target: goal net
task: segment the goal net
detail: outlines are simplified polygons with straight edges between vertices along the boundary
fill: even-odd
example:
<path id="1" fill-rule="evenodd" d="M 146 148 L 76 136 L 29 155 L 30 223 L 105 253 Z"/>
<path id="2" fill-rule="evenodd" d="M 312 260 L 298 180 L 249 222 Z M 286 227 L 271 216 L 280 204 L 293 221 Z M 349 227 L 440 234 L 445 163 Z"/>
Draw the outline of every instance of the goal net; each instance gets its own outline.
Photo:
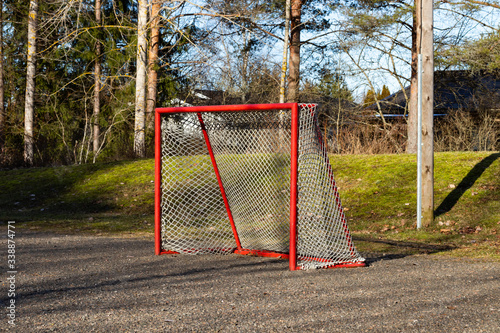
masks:
<path id="1" fill-rule="evenodd" d="M 346 221 L 328 157 L 317 124 L 316 104 L 281 104 L 162 108 L 156 109 L 156 129 L 155 228 L 156 254 L 171 253 L 191 254 L 214 253 L 236 253 L 289 258 L 290 270 L 342 266 L 364 266 L 364 261 L 355 248 Z"/>

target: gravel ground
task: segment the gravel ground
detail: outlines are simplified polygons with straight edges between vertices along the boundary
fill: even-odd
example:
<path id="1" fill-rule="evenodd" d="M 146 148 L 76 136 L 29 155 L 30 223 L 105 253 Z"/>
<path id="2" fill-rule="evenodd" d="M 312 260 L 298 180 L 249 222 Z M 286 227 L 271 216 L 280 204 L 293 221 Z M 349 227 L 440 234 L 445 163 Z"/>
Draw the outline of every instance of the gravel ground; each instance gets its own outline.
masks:
<path id="1" fill-rule="evenodd" d="M 10 326 L 5 315 L 7 302 L 6 259 L 2 263 L 2 305 L 4 312 L 0 330 L 25 332 L 289 332 L 500 332 L 500 263 L 427 256 L 410 256 L 397 258 L 369 256 L 369 267 L 362 268 L 300 271 L 290 272 L 286 260 L 238 256 L 153 256 L 153 238 L 137 238 L 65 235 L 18 231 L 16 238 L 16 256 L 18 272 L 16 276 L 16 328 Z M 6 236 L 1 243 L 7 248 Z"/>

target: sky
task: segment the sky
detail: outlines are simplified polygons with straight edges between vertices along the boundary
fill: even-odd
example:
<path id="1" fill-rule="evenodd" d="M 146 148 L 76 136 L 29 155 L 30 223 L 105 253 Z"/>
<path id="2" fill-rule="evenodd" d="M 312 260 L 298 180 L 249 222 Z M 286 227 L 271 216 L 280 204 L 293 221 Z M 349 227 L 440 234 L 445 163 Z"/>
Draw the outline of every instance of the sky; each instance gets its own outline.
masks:
<path id="1" fill-rule="evenodd" d="M 361 102 L 369 89 L 381 90 L 384 84 L 393 93 L 409 85 L 411 52 L 408 48 L 411 44 L 411 36 L 407 28 L 395 28 L 385 31 L 388 37 L 383 37 L 367 39 L 367 43 L 351 49 L 349 53 L 335 50 L 347 38 L 336 31 L 341 30 L 345 27 L 345 18 L 339 12 L 333 12 L 328 18 L 334 23 L 331 28 L 331 33 L 313 41 L 318 44 L 329 45 L 323 55 L 316 51 L 311 54 L 307 54 L 307 47 L 302 47 L 301 58 L 301 78 L 306 79 L 314 79 L 315 70 L 327 63 L 331 66 L 330 70 L 339 70 L 344 73 L 347 83 L 357 102 Z M 486 33 L 498 28 L 500 10 L 489 8 L 479 11 L 468 17 L 455 13 L 457 7 L 441 3 L 439 9 L 434 10 L 435 51 L 439 53 L 441 41 L 454 44 L 467 39 L 475 39 Z M 228 71 L 235 71 L 238 64 L 239 59 L 227 60 L 230 55 L 232 46 L 228 43 L 213 45 L 221 50 L 228 49 L 227 55 L 218 58 L 209 54 L 205 50 L 199 49 L 200 56 L 206 59 L 205 65 L 211 68 L 204 70 L 212 75 L 220 76 L 220 81 L 227 79 Z M 280 67 L 283 49 L 283 42 L 268 39 L 265 46 L 261 50 L 261 56 L 274 66 Z M 206 28 L 210 28 L 214 21 L 209 18 L 203 19 L 197 21 Z M 397 36 L 407 47 L 400 47 L 391 42 L 389 37 Z M 302 41 L 312 38 L 313 34 L 303 31 L 301 35 Z M 200 11 L 199 7 L 194 7 L 193 12 Z M 382 51 L 391 49 L 390 55 Z M 367 45 L 377 46 L 378 50 Z M 282 36 L 283 31 L 275 33 Z"/>

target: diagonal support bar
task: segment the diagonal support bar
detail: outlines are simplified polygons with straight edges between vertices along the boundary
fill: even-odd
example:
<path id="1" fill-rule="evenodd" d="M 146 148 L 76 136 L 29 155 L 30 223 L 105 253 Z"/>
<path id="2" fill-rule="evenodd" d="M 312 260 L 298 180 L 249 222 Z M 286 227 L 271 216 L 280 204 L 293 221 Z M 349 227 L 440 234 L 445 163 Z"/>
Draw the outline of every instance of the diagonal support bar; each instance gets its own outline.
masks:
<path id="1" fill-rule="evenodd" d="M 209 138 L 201 113 L 197 112 L 197 114 L 203 134 L 206 144 L 212 163 L 223 199 L 231 226 L 232 230 L 234 236 L 238 251 L 242 250 L 242 249 L 238 234 L 234 221 L 232 213 L 229 205 L 225 191 L 213 151 Z"/>

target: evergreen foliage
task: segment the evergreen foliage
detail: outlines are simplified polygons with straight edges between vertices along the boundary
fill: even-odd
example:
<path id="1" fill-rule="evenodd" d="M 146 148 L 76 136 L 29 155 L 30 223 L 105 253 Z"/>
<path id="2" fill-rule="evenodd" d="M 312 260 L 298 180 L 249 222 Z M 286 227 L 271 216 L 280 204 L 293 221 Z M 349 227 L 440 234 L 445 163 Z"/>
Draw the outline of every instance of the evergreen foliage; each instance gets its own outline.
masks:
<path id="1" fill-rule="evenodd" d="M 373 104 L 391 95 L 389 88 L 384 84 L 381 90 L 376 92 L 376 93 L 372 90 L 374 89 L 369 89 L 366 93 L 364 98 L 363 103 L 364 106 L 368 106 Z"/>
<path id="2" fill-rule="evenodd" d="M 134 106 L 137 40 L 137 2 L 128 0 L 102 0 L 102 27 L 97 24 L 95 17 L 95 0 L 68 1 L 52 0 L 39 2 L 34 124 L 34 165 L 76 164 L 133 157 Z M 226 96 L 239 99 L 241 103 L 265 103 L 278 101 L 280 67 L 275 56 L 283 36 L 285 0 L 260 1 L 240 0 L 235 1 L 207 0 L 195 2 L 174 1 L 162 2 L 160 28 L 159 59 L 155 67 L 158 72 L 157 105 L 167 106 L 174 97 L 184 98 L 197 89 L 222 91 Z M 405 68 L 411 65 L 411 50 L 413 1 L 355 0 L 345 2 L 321 0 L 302 0 L 300 29 L 303 33 L 300 42 L 300 97 L 312 96 L 329 100 L 325 113 L 339 128 L 344 114 L 352 111 L 355 91 L 345 83 L 347 75 L 359 75 L 359 86 L 380 87 L 380 73 L 393 76 L 401 88 L 408 85 Z M 24 105 L 26 88 L 28 0 L 2 0 L 3 63 L 5 120 L 0 125 L 3 132 L 0 139 L 0 167 L 14 167 L 23 165 L 24 124 Z M 454 27 L 440 29 L 436 41 L 436 63 L 443 68 L 498 71 L 500 67 L 498 27 L 489 27 L 483 36 L 464 39 L 466 22 L 474 22 L 481 6 L 462 6 L 445 2 L 436 4 L 436 10 L 446 10 L 463 19 Z M 102 68 L 99 117 L 93 119 L 94 77 L 97 44 L 102 45 L 102 54 L 99 60 Z M 385 84 L 380 91 L 368 90 L 362 104 L 369 105 L 391 94 Z M 92 149 L 93 124 L 99 125 L 101 147 L 97 152 Z M 146 131 L 147 157 L 153 154 L 153 132 L 150 125 Z M 343 69 L 331 64 L 340 52 L 350 64 Z"/>
<path id="3" fill-rule="evenodd" d="M 130 1 L 103 1 L 103 29 L 97 29 L 92 0 L 85 0 L 81 2 L 40 2 L 37 47 L 35 110 L 34 130 L 35 134 L 35 165 L 49 165 L 83 163 L 94 161 L 91 142 L 92 125 L 96 121 L 101 129 L 102 148 L 98 160 L 130 158 L 133 138 L 134 73 L 135 69 L 137 8 Z M 4 1 L 4 50 L 5 104 L 6 108 L 5 145 L 0 155 L 0 166 L 17 166 L 22 164 L 23 140 L 23 122 L 26 63 L 28 1 Z M 177 31 L 167 24 L 163 24 L 159 71 L 159 103 L 165 103 L 177 95 L 187 82 L 176 63 L 177 58 L 188 51 L 188 39 L 197 32 L 189 25 Z M 101 91 L 101 111 L 98 119 L 92 119 L 93 75 L 96 40 L 103 44 Z M 149 145 L 149 157 L 153 152 L 153 146 Z M 151 143 L 153 134 L 149 133 Z"/>
<path id="4" fill-rule="evenodd" d="M 500 69 L 500 28 L 495 31 L 487 34 L 476 40 L 468 40 L 461 44 L 449 48 L 439 57 L 437 62 L 443 67 L 448 67 L 459 69 L 469 69 L 473 71 L 484 70 L 491 72 L 498 72 Z"/>
<path id="5" fill-rule="evenodd" d="M 322 96 L 325 96 L 346 101 L 352 101 L 353 99 L 352 93 L 348 87 L 343 74 L 338 71 L 332 71 L 328 69 L 322 69 L 320 72 L 320 76 L 321 78 L 317 88 L 319 92 Z"/>

